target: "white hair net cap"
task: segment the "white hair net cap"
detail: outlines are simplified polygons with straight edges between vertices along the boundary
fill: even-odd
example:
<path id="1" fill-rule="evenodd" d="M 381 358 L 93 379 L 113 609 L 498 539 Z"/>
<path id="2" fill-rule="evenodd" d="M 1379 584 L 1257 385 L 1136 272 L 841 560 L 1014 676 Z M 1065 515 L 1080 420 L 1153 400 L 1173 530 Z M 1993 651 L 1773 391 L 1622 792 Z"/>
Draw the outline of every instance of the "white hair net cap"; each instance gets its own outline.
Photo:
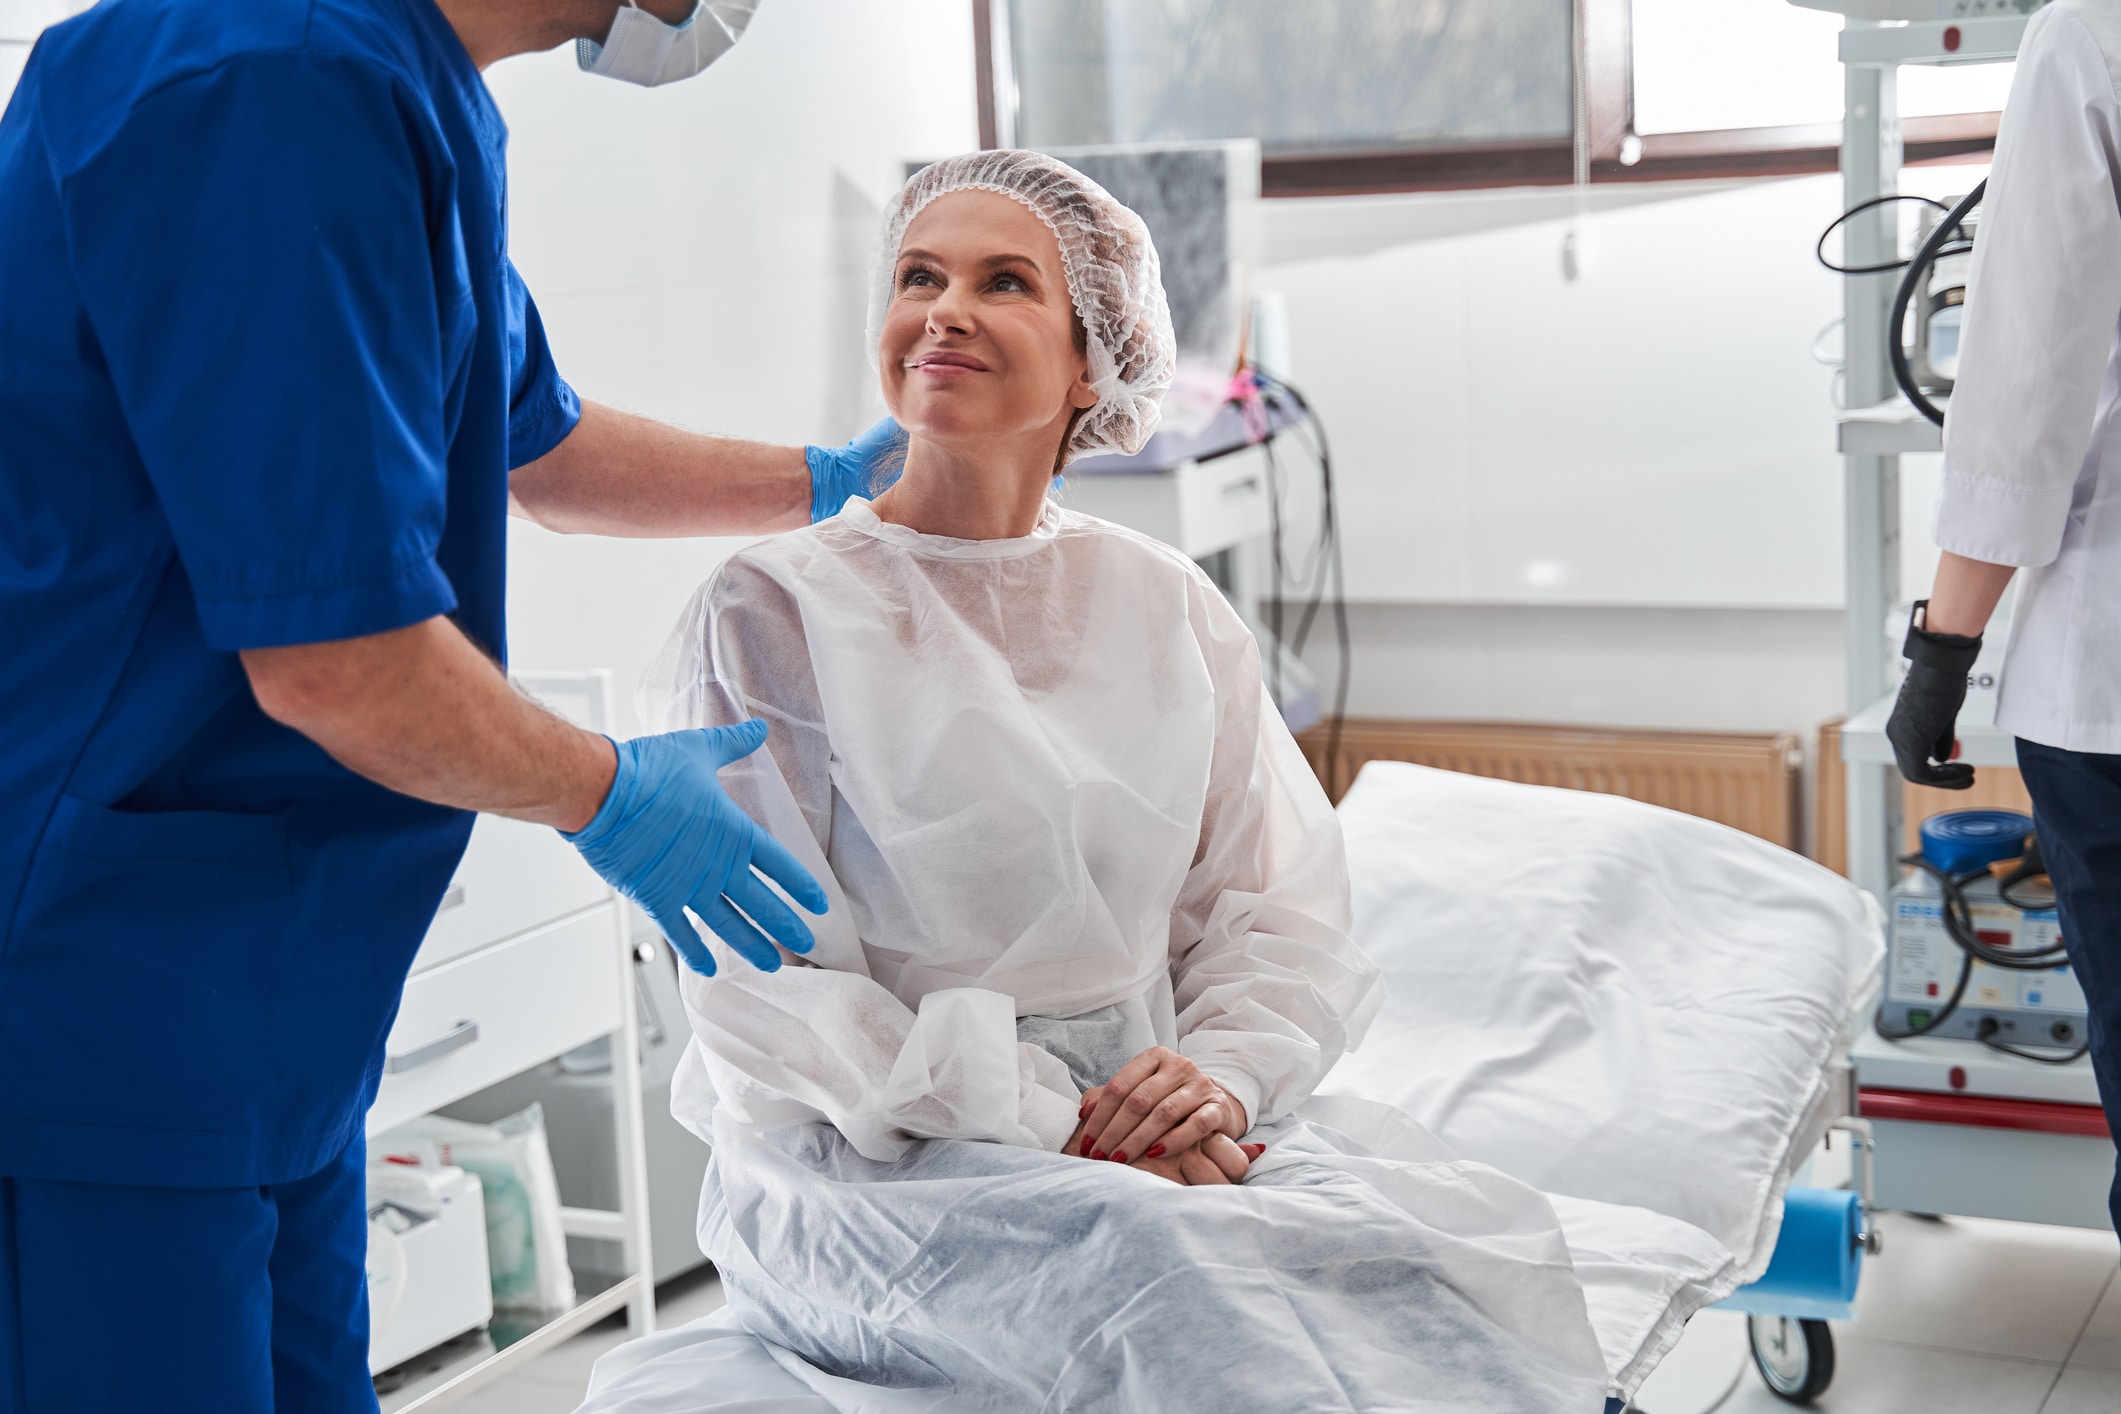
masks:
<path id="1" fill-rule="evenodd" d="M 897 260 L 907 226 L 933 199 L 966 189 L 990 190 L 1022 202 L 1055 233 L 1074 310 L 1085 333 L 1089 380 L 1100 401 L 1079 419 L 1061 459 L 1138 451 L 1158 424 L 1162 399 L 1173 381 L 1175 340 L 1156 250 L 1142 219 L 1089 178 L 1055 158 L 1028 150 L 971 152 L 935 163 L 914 174 L 886 208 L 870 307 L 868 337 L 872 363 L 876 362 L 885 314 L 892 300 Z"/>

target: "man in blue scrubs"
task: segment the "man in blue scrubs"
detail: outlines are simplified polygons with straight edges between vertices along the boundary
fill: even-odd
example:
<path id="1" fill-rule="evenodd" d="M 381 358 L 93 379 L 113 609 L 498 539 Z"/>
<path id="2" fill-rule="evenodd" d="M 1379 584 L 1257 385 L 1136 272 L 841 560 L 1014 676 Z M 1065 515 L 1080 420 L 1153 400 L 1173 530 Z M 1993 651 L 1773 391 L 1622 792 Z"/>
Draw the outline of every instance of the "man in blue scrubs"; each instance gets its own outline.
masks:
<path id="1" fill-rule="evenodd" d="M 506 254 L 503 125 L 479 74 L 496 59 L 586 37 L 585 68 L 649 84 L 687 73 L 684 0 L 109 0 L 43 35 L 0 124 L 0 807 L 0 1413 L 369 1411 L 362 1130 L 402 982 L 479 809 L 559 827 L 610 881 L 650 910 L 697 969 L 715 965 L 686 908 L 755 966 L 809 946 L 809 930 L 764 879 L 815 912 L 817 885 L 719 793 L 714 772 L 764 739 L 760 726 L 611 743 L 546 713 L 511 690 L 502 671 L 505 516 L 512 508 L 554 528 L 641 535 L 762 532 L 801 524 L 857 486 L 876 436 L 832 453 L 696 437 L 579 401 L 557 373 L 535 308 Z"/>

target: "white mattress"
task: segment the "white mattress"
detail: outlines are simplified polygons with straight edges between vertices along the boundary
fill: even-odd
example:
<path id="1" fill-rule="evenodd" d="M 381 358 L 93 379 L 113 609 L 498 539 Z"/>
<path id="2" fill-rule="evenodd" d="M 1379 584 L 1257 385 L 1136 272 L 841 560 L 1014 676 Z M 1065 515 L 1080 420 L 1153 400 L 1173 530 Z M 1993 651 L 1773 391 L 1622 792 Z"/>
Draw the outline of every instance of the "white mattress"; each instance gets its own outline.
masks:
<path id="1" fill-rule="evenodd" d="M 1346 1058 L 1322 1089 L 1398 1103 L 1464 1155 L 1493 1165 L 1548 1192 L 1568 1237 L 1617 1394 L 1631 1393 L 1678 1336 L 1688 1316 L 1764 1270 L 1780 1218 L 1780 1198 L 1832 1063 L 1868 1002 L 1883 949 L 1876 908 L 1845 880 L 1789 852 L 1716 824 L 1615 797 L 1518 785 L 1398 763 L 1371 763 L 1343 803 L 1359 938 L 1386 970 L 1388 999 L 1362 1050 Z M 936 1395 L 871 1389 L 833 1378 L 745 1333 L 734 1311 L 622 1346 L 599 1362 L 585 1411 L 616 1414 L 942 1414 Z"/>
<path id="2" fill-rule="evenodd" d="M 1387 1002 L 1363 1047 L 1343 1060 L 1322 1089 L 1396 1103 L 1466 1157 L 1491 1164 L 1550 1194 L 1571 1240 L 1616 1386 L 1632 1391 L 1695 1310 L 1764 1271 L 1780 1221 L 1780 1199 L 1830 1067 L 1869 1004 L 1884 948 L 1877 909 L 1845 879 L 1786 850 L 1713 822 L 1612 796 L 1515 784 L 1400 763 L 1371 763 L 1342 803 L 1359 940 L 1386 971 Z"/>

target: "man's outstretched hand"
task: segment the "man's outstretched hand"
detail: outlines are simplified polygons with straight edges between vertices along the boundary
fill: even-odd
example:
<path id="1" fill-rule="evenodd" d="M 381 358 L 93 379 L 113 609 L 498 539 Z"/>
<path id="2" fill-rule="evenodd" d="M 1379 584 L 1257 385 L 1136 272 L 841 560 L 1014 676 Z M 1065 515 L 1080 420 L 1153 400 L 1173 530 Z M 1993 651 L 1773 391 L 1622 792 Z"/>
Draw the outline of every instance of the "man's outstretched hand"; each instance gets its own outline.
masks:
<path id="1" fill-rule="evenodd" d="M 767 884 L 769 878 L 810 913 L 823 914 L 828 906 L 824 891 L 795 858 L 726 796 L 717 780 L 719 769 L 758 750 L 769 732 L 764 720 L 754 719 L 734 726 L 685 730 L 616 743 L 618 770 L 603 805 L 585 828 L 567 837 L 603 878 L 645 910 L 693 970 L 709 977 L 717 971 L 712 955 L 685 912 L 688 907 L 736 952 L 761 970 L 772 971 L 782 965 L 776 945 L 804 954 L 815 945 L 810 929 Z"/>

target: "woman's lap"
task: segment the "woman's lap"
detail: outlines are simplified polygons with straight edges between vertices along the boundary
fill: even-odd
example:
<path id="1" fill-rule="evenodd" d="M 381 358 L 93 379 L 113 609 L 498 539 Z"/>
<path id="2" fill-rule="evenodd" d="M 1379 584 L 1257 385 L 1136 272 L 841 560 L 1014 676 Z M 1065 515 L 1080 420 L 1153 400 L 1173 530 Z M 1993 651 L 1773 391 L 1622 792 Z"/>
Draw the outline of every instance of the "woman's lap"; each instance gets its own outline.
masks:
<path id="1" fill-rule="evenodd" d="M 1492 1171 L 1460 1163 L 1395 1110 L 1335 1101 L 1316 1122 L 1291 1118 L 1253 1134 L 1271 1145 L 1244 1186 L 1188 1189 L 1125 1167 L 992 1144 L 929 1140 L 893 1163 L 865 1159 L 823 1124 L 763 1133 L 722 1125 L 702 1213 L 702 1241 L 753 1329 L 832 1373 L 881 1385 L 953 1387 L 969 1399 L 1011 1408 L 1210 1408 L 1597 1409 L 1605 1380 L 1559 1230 L 1539 1196 Z"/>

